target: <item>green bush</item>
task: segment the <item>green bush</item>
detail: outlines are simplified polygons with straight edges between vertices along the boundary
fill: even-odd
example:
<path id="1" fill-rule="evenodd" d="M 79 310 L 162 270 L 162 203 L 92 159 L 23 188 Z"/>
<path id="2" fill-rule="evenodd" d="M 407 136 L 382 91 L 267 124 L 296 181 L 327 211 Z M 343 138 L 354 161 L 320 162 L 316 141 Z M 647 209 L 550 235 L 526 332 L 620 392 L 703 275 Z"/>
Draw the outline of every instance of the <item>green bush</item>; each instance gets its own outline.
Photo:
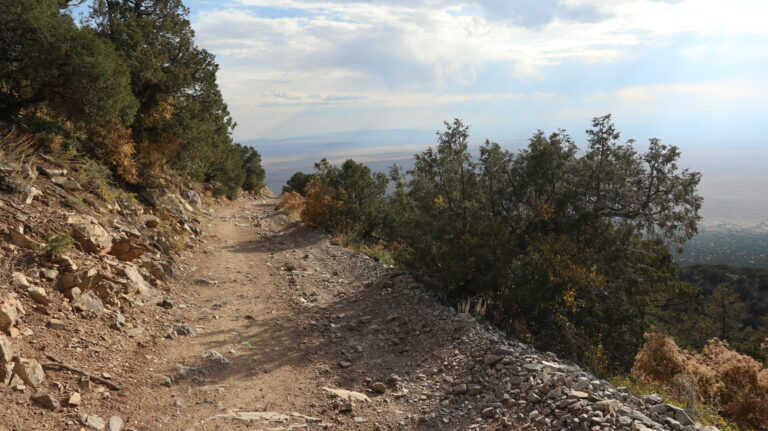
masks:
<path id="1" fill-rule="evenodd" d="M 43 248 L 43 251 L 50 254 L 57 255 L 61 254 L 69 248 L 73 243 L 73 239 L 69 234 L 65 233 L 60 233 L 50 232 L 45 235 L 45 244 Z"/>
<path id="2" fill-rule="evenodd" d="M 683 289 L 667 246 L 668 242 L 685 240 L 695 233 L 702 198 L 695 192 L 701 175 L 677 168 L 678 150 L 652 139 L 645 154 L 636 152 L 631 141 L 621 144 L 609 116 L 594 119 L 586 151 L 582 152 L 563 130 L 549 135 L 537 131 L 525 149 L 515 154 L 490 141 L 481 146 L 477 161 L 468 151 L 469 129 L 458 120 L 447 125 L 436 146 L 418 155 L 398 201 L 399 241 L 406 245 L 397 258 L 450 303 L 486 300 L 486 317 L 539 346 L 587 364 L 597 373 L 628 369 L 659 304 L 681 296 Z"/>

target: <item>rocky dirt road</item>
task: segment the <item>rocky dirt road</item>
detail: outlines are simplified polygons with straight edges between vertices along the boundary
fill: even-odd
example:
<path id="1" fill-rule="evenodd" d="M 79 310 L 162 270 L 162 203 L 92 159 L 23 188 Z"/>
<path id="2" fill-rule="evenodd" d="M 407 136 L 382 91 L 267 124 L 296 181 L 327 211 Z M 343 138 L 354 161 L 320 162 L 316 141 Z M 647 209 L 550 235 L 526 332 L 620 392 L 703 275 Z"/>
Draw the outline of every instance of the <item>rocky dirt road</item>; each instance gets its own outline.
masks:
<path id="1" fill-rule="evenodd" d="M 153 357 L 160 385 L 142 387 L 140 398 L 128 396 L 129 424 L 137 430 L 281 430 L 304 429 L 354 430 L 446 430 L 559 429 L 604 431 L 611 430 L 702 430 L 684 411 L 662 403 L 660 397 L 639 398 L 585 372 L 573 364 L 504 337 L 500 332 L 439 304 L 407 276 L 364 255 L 331 244 L 329 235 L 275 212 L 276 199 L 244 201 L 219 209 L 204 228 L 209 232 L 207 242 L 183 263 L 184 274 L 175 289 L 178 304 L 172 309 L 178 337 L 161 343 Z"/>
<path id="2" fill-rule="evenodd" d="M 303 430 L 558 430 L 591 431 L 628 430 L 714 431 L 693 422 L 686 411 L 664 404 L 659 396 L 636 398 L 624 388 L 616 388 L 552 354 L 539 352 L 466 315 L 441 305 L 407 275 L 359 253 L 332 244 L 328 233 L 306 226 L 275 211 L 276 199 L 243 200 L 200 215 L 205 241 L 177 261 L 175 278 L 162 286 L 162 302 L 124 305 L 123 312 L 72 313 L 66 302 L 35 308 L 23 318 L 26 329 L 12 342 L 21 346 L 22 356 L 44 362 L 56 357 L 102 378 L 85 385 L 76 371 L 47 368 L 43 389 L 48 398 L 40 399 L 21 383 L 4 387 L 0 431 L 13 430 Z M 51 327 L 50 316 L 62 319 L 62 330 Z"/>
<path id="3" fill-rule="evenodd" d="M 205 244 L 182 262 L 181 279 L 173 290 L 177 294 L 172 314 L 179 337 L 162 342 L 151 356 L 156 385 L 141 390 L 138 397 L 128 396 L 128 421 L 135 429 L 361 429 L 412 429 L 420 412 L 403 385 L 403 379 L 423 377 L 424 367 L 440 347 L 441 337 L 411 337 L 435 330 L 415 310 L 422 296 L 392 277 L 396 271 L 365 256 L 330 244 L 328 234 L 305 226 L 274 211 L 276 200 L 242 201 L 217 211 L 203 227 L 208 233 Z M 407 305 L 394 290 L 409 290 Z M 429 398 L 429 393 L 416 396 Z"/>

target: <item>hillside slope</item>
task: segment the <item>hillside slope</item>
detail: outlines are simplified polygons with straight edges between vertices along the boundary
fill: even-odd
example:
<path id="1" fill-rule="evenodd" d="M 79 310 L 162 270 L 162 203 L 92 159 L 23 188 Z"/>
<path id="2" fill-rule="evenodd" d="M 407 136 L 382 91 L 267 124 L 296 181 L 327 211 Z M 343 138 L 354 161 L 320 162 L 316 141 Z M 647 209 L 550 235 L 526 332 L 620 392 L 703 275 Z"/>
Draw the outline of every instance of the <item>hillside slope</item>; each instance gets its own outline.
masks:
<path id="1" fill-rule="evenodd" d="M 44 328 L 45 316 L 29 312 L 21 322 L 36 334 L 22 340 L 24 355 L 44 362 L 46 353 L 54 352 L 60 361 L 76 364 L 122 388 L 118 392 L 93 381 L 89 392 L 78 388 L 79 376 L 63 370 L 47 370 L 42 388 L 55 399 L 67 398 L 73 390 L 81 394 L 79 406 L 64 406 L 51 413 L 30 401 L 33 391 L 4 387 L 0 423 L 10 429 L 78 429 L 90 420 L 98 428 L 100 418 L 119 417 L 127 428 L 141 430 L 331 429 L 335 430 L 598 429 L 695 429 L 687 415 L 652 398 L 643 401 L 584 372 L 574 365 L 510 339 L 464 315 L 442 306 L 405 275 L 384 264 L 332 244 L 328 235 L 274 212 L 275 200 L 242 200 L 199 217 L 206 234 L 203 244 L 179 260 L 176 278 L 168 281 L 165 306 L 134 307 L 126 317 L 137 331 L 109 329 L 110 312 L 85 317 L 61 310 L 66 326 L 63 333 Z"/>

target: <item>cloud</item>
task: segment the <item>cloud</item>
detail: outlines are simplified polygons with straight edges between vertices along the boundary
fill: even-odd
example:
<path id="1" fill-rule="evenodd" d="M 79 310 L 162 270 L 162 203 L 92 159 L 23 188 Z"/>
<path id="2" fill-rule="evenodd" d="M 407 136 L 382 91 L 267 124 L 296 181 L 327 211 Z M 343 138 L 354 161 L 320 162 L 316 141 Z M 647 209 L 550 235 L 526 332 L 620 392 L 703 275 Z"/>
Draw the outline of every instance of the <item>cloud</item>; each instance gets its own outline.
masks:
<path id="1" fill-rule="evenodd" d="M 504 0 L 476 0 L 486 13 L 486 17 L 490 20 L 496 20 L 509 21 L 514 24 L 529 28 L 541 28 L 558 18 L 569 21 L 593 23 L 606 19 L 608 15 L 602 12 L 595 5 L 573 5 L 560 0 L 520 0 L 516 1 Z"/>
<path id="2" fill-rule="evenodd" d="M 320 127 L 326 130 L 355 128 L 354 122 L 376 123 L 381 117 L 410 124 L 463 113 L 502 122 L 503 111 L 483 106 L 508 106 L 513 103 L 531 103 L 537 107 L 529 115 L 546 115 L 563 107 L 556 117 L 583 109 L 552 102 L 567 97 L 602 94 L 621 107 L 633 104 L 651 105 L 672 97 L 693 99 L 692 93 L 644 85 L 664 85 L 664 68 L 694 62 L 701 71 L 685 69 L 693 81 L 715 69 L 719 73 L 737 51 L 745 59 L 759 54 L 759 43 L 749 43 L 750 49 L 734 49 L 742 40 L 765 41 L 768 31 L 760 18 L 768 13 L 768 3 L 761 0 L 736 0 L 725 9 L 718 0 L 674 1 L 646 0 L 380 0 L 373 2 L 346 0 L 231 0 L 194 11 L 193 22 L 199 44 L 215 53 L 221 66 L 220 83 L 226 99 L 241 126 L 237 134 L 249 138 L 266 133 L 278 134 L 295 127 L 291 122 L 302 120 L 300 127 Z M 680 45 L 673 52 L 679 59 L 671 58 L 665 47 Z M 548 102 L 538 104 L 546 93 Z"/>

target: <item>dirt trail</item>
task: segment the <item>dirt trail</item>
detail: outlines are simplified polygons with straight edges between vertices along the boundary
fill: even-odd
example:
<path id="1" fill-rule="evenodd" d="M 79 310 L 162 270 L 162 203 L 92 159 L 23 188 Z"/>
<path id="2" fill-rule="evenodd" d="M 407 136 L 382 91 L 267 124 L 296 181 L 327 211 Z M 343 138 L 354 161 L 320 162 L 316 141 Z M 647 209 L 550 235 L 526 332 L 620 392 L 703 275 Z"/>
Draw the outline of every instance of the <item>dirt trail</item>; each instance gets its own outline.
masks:
<path id="1" fill-rule="evenodd" d="M 14 339 L 25 358 L 34 357 L 41 361 L 54 356 L 123 387 L 110 391 L 102 384 L 83 385 L 79 375 L 65 370 L 46 370 L 44 389 L 59 399 L 82 391 L 82 399 L 49 411 L 33 404 L 24 385 L 7 386 L 3 393 L 5 409 L 0 409 L 0 430 L 204 431 L 209 430 L 441 430 L 704 431 L 717 431 L 693 422 L 687 411 L 662 403 L 658 396 L 640 398 L 580 369 L 574 364 L 504 336 L 496 329 L 440 304 L 407 275 L 359 253 L 331 244 L 329 235 L 275 212 L 276 198 L 257 201 L 245 199 L 200 216 L 206 240 L 178 260 L 175 279 L 158 285 L 159 302 L 125 303 L 122 316 L 114 312 L 73 314 L 66 302 L 54 302 L 50 309 L 32 306 L 24 319 L 24 337 Z M 65 330 L 47 329 L 49 316 L 65 319 Z"/>
<path id="2" fill-rule="evenodd" d="M 129 410 L 137 413 L 129 422 L 137 429 L 270 429 L 379 429 L 405 428 L 413 407 L 390 395 L 384 406 L 368 391 L 374 402 L 357 402 L 350 406 L 343 400 L 333 400 L 322 387 L 339 388 L 366 393 L 366 378 L 384 381 L 390 374 L 409 373 L 420 353 L 407 348 L 391 349 L 374 322 L 382 312 L 379 292 L 366 292 L 366 286 L 393 271 L 367 257 L 329 244 L 327 234 L 302 225 L 274 212 L 275 200 L 256 201 L 244 200 L 218 210 L 203 228 L 208 232 L 207 243 L 182 262 L 182 276 L 176 289 L 178 303 L 172 312 L 175 320 L 198 333 L 194 336 L 182 336 L 162 343 L 150 358 L 154 372 L 174 379 L 170 386 L 145 387 L 138 399 L 131 399 Z M 277 414 L 245 414 L 241 412 L 272 412 Z M 149 383 L 163 383 L 160 375 Z"/>

